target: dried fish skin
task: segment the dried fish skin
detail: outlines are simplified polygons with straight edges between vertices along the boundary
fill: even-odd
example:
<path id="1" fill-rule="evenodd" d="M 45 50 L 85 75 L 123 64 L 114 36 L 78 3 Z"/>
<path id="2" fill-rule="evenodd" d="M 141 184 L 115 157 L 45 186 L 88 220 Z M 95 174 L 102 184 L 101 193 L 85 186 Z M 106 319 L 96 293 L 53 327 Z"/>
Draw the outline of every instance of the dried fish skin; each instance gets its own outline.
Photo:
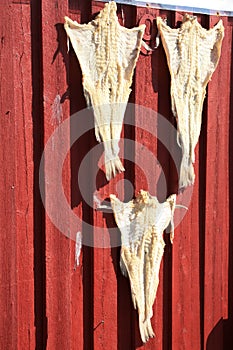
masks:
<path id="1" fill-rule="evenodd" d="M 93 106 L 95 118 L 95 134 L 98 142 L 104 141 L 106 177 L 109 181 L 118 172 L 124 171 L 124 168 L 118 156 L 119 150 L 118 144 L 120 139 L 124 115 L 131 89 L 133 74 L 140 51 L 143 34 L 145 29 L 145 25 L 129 29 L 123 27 L 119 24 L 116 12 L 117 7 L 115 1 L 104 4 L 106 5 L 95 19 L 87 24 L 80 24 L 66 17 L 64 26 L 80 64 L 83 76 L 83 85 L 84 93 L 88 106 Z"/>
<path id="2" fill-rule="evenodd" d="M 160 16 L 157 19 L 157 24 L 164 48 L 171 77 L 171 99 L 172 111 L 177 120 L 177 141 L 182 150 L 182 159 L 180 169 L 179 187 L 184 188 L 194 183 L 195 176 L 193 165 L 195 161 L 195 148 L 199 138 L 201 128 L 203 104 L 206 93 L 206 87 L 212 76 L 218 64 L 220 58 L 222 41 L 224 36 L 224 27 L 221 19 L 213 28 L 208 30 L 204 29 L 198 22 L 196 17 L 186 14 L 183 19 L 181 28 L 177 29 L 173 29 L 166 25 Z"/>
<path id="3" fill-rule="evenodd" d="M 159 270 L 164 251 L 165 244 L 163 238 L 163 232 L 173 219 L 176 200 L 176 195 L 172 195 L 163 203 L 159 203 L 156 197 L 151 196 L 148 192 L 141 190 L 136 198 L 127 203 L 122 202 L 113 195 L 110 196 L 112 209 L 113 209 L 115 220 L 120 230 L 122 243 L 121 252 L 120 264 L 123 275 L 128 276 L 130 281 L 132 299 L 135 309 L 138 309 L 139 319 L 139 327 L 142 341 L 145 342 L 154 335 L 150 320 L 153 315 L 153 307 L 159 283 Z M 174 235 L 174 231 L 170 236 L 172 241 Z"/>

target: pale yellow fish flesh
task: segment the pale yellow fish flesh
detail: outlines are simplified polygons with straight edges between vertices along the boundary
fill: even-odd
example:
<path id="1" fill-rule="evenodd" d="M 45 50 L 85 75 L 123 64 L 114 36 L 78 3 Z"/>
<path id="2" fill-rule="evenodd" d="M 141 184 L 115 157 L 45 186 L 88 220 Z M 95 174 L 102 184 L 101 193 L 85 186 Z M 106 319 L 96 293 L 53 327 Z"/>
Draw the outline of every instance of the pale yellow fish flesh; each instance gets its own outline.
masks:
<path id="1" fill-rule="evenodd" d="M 200 134 L 202 118 L 203 103 L 206 93 L 206 87 L 212 75 L 216 68 L 220 58 L 222 41 L 224 36 L 224 27 L 221 19 L 212 29 L 206 30 L 199 24 L 196 17 L 186 14 L 183 18 L 182 26 L 178 29 L 172 29 L 158 16 L 157 23 L 158 28 L 166 55 L 171 77 L 171 97 L 172 111 L 177 120 L 177 141 L 182 150 L 182 159 L 180 168 L 179 187 L 184 188 L 194 183 L 195 176 L 193 165 L 195 161 L 195 150 Z"/>
<path id="2" fill-rule="evenodd" d="M 136 199 L 126 203 L 122 202 L 113 195 L 110 196 L 111 204 L 116 222 L 121 232 L 121 253 L 120 264 L 123 275 L 128 276 L 130 281 L 132 298 L 135 309 L 138 309 L 139 319 L 139 327 L 142 341 L 145 342 L 154 335 L 151 323 L 151 318 L 153 315 L 153 306 L 156 296 L 159 280 L 159 270 L 164 251 L 165 244 L 163 238 L 163 232 L 171 222 L 172 231 L 170 237 L 172 242 L 174 235 L 173 218 L 175 207 L 176 195 L 172 195 L 163 203 L 159 203 L 156 197 L 151 196 L 148 192 L 141 190 Z"/>
<path id="3" fill-rule="evenodd" d="M 94 111 L 95 121 L 95 134 L 98 142 L 104 141 L 106 177 L 109 180 L 119 172 L 124 171 L 124 168 L 119 157 L 119 143 L 122 127 L 124 115 L 131 89 L 133 74 L 134 70 L 140 51 L 143 34 L 145 29 L 145 25 L 129 29 L 120 25 L 116 13 L 117 7 L 115 2 L 111 1 L 105 5 L 96 18 L 87 24 L 80 24 L 65 16 L 65 29 L 73 47 L 80 64 L 83 76 L 83 86 L 84 92 L 88 106 L 92 105 Z"/>

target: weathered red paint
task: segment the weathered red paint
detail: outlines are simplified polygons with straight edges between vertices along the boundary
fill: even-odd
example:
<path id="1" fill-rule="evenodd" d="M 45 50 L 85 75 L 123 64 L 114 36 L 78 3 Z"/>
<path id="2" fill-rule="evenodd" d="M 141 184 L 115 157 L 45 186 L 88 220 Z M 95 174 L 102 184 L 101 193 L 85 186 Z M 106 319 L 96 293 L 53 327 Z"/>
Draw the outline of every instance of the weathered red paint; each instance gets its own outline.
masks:
<path id="1" fill-rule="evenodd" d="M 56 229 L 44 211 L 40 198 L 38 183 L 38 175 L 40 159 L 45 144 L 58 125 L 60 116 L 52 120 L 52 106 L 58 94 L 62 100 L 63 120 L 85 107 L 80 68 L 73 50 L 67 53 L 63 19 L 65 15 L 85 24 L 105 5 L 101 2 L 73 0 L 50 2 L 45 0 L 37 1 L 15 1 L 5 0 L 1 7 L 3 14 L 0 25 L 1 53 L 0 61 L 1 77 L 1 143 L 0 148 L 2 173 L 0 185 L 1 196 L 0 209 L 1 232 L 0 255 L 1 268 L 0 281 L 0 349 L 119 349 L 155 349 L 168 350 L 188 349 L 227 350 L 233 325 L 232 288 L 232 248 L 228 248 L 232 240 L 232 201 L 230 195 L 233 191 L 231 159 L 232 99 L 233 70 L 232 59 L 232 19 L 224 18 L 225 34 L 220 62 L 209 85 L 203 112 L 203 122 L 199 144 L 196 149 L 196 179 L 188 212 L 180 225 L 176 228 L 174 244 L 170 244 L 168 235 L 165 235 L 166 247 L 160 273 L 160 283 L 154 307 L 152 323 L 156 336 L 145 345 L 141 343 L 138 328 L 137 312 L 133 308 L 130 292 L 129 280 L 121 275 L 119 264 L 120 247 L 104 248 L 83 247 L 79 266 L 74 270 L 75 244 Z M 91 199 L 97 186 L 100 198 L 105 199 L 112 193 L 117 193 L 121 199 L 130 200 L 130 194 L 120 180 L 127 179 L 134 185 L 135 193 L 142 189 L 148 190 L 162 201 L 168 195 L 177 191 L 177 173 L 168 151 L 151 133 L 138 127 L 139 121 L 150 129 L 150 118 L 147 112 L 131 115 L 136 127 L 125 125 L 121 136 L 136 141 L 131 151 L 134 156 L 134 163 L 124 160 L 126 172 L 119 175 L 108 184 L 102 171 L 98 171 L 97 180 L 93 175 L 98 168 L 99 153 L 95 155 L 90 165 L 89 194 Z M 170 77 L 163 48 L 161 46 L 150 55 L 140 55 L 136 69 L 130 101 L 148 108 L 161 114 L 175 126 L 175 121 L 170 109 Z M 74 213 L 94 227 L 89 238 L 95 240 L 95 227 L 109 228 L 116 226 L 112 215 L 96 211 L 87 205 L 79 192 L 77 174 L 83 157 L 96 143 L 93 130 L 76 142 L 67 156 L 63 169 L 63 189 Z M 123 5 L 119 5 L 119 19 L 128 27 L 136 26 L 144 15 L 166 17 L 172 27 L 183 18 L 181 13 Z M 207 28 L 212 27 L 219 19 L 215 17 L 198 15 L 199 21 Z M 167 178 L 167 191 L 161 191 L 160 183 L 162 174 Z M 70 144 L 67 135 L 61 135 L 61 144 Z M 169 135 L 171 145 L 176 148 L 174 135 Z M 121 148 L 124 154 L 129 151 L 122 140 Z M 48 163 L 56 170 L 53 159 L 44 159 Z M 151 162 L 147 149 L 151 152 L 157 162 Z M 104 236 L 106 245 L 113 238 Z M 143 164 L 148 165 L 149 174 L 146 170 Z M 179 194 L 178 198 L 185 196 L 185 192 Z M 177 210 L 176 219 L 182 213 Z M 162 126 L 158 122 L 157 131 Z"/>
<path id="2" fill-rule="evenodd" d="M 33 146 L 32 131 L 31 106 L 32 93 L 31 78 L 31 64 L 30 7 L 11 3 L 11 1 L 5 1 L 0 7 L 1 11 L 4 15 L 0 23 L 1 53 L 0 61 L 1 81 L 1 105 L 0 109 L 1 121 L 1 181 L 0 185 L 1 197 L 1 248 L 0 303 L 1 323 L 0 348 L 6 348 L 13 349 L 20 348 L 35 349 L 34 314 L 34 293 L 33 270 L 33 156 L 32 148 Z"/>
<path id="3" fill-rule="evenodd" d="M 229 215 L 229 197 L 228 199 L 229 187 L 228 179 L 229 173 L 228 152 L 229 136 L 229 118 L 223 118 L 230 115 L 230 90 L 225 88 L 230 85 L 230 68 L 232 58 L 231 51 L 226 48 L 232 47 L 232 28 L 229 24 L 228 20 L 224 18 L 225 34 L 225 38 L 223 44 L 221 61 L 210 83 L 208 93 L 207 128 L 207 137 L 206 141 L 207 145 L 206 188 L 206 204 L 205 235 L 205 283 L 204 306 L 205 310 L 204 337 L 205 344 L 213 349 L 221 348 L 223 345 L 223 319 L 227 319 L 227 293 L 228 271 Z M 211 26 L 218 20 L 214 17 L 209 20 Z M 214 185 L 211 185 L 209 179 L 212 179 Z M 216 333 L 218 336 L 216 340 Z"/>

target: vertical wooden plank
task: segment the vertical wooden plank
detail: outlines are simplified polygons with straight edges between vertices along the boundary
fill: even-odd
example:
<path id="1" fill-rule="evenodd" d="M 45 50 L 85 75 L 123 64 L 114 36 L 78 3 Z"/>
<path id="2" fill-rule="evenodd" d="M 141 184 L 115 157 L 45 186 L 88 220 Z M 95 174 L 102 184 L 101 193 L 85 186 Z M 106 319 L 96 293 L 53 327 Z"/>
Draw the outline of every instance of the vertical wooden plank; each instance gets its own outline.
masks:
<path id="1" fill-rule="evenodd" d="M 4 348 L 6 344 L 11 349 L 16 348 L 17 344 L 17 310 L 17 292 L 16 283 L 17 279 L 16 268 L 16 239 L 17 235 L 16 231 L 15 180 L 15 135 L 14 131 L 15 127 L 14 94 L 12 87 L 12 82 L 14 81 L 13 66 L 13 53 L 12 26 L 12 10 L 8 1 L 0 5 L 0 8 L 5 14 L 0 23 L 1 52 L 0 61 L 0 69 L 1 73 L 0 78 L 1 82 L 0 87 L 1 96 L 0 105 L 1 124 L 0 135 L 1 139 L 0 156 L 2 167 L 0 181 L 0 192 L 2 200 L 0 202 L 1 216 L 0 214 L 1 232 L 0 259 L 1 264 L 0 277 L 0 311 L 1 315 L 0 324 L 0 347 Z"/>
<path id="2" fill-rule="evenodd" d="M 92 319 L 92 286 L 92 267 L 91 258 L 88 247 L 83 246 L 79 261 L 79 266 L 75 266 L 72 271 L 71 298 L 70 302 L 71 308 L 71 348 L 75 348 L 78 344 L 81 349 L 92 348 L 92 337 L 90 332 L 93 328 Z M 67 54 L 65 41 L 63 39 L 61 47 L 61 52 L 63 56 L 66 68 L 67 80 L 68 87 L 65 93 L 70 102 L 70 116 L 82 110 L 85 106 L 85 102 L 82 90 L 82 73 L 76 56 L 71 46 Z M 71 207 L 74 213 L 80 218 L 89 216 L 89 212 L 84 217 L 83 212 L 85 207 L 82 203 L 81 195 L 78 188 L 78 172 L 81 161 L 87 150 L 87 142 L 81 138 L 71 147 L 70 155 L 71 179 Z M 87 2 L 83 5 L 82 12 L 80 8 L 80 1 L 74 1 L 68 0 L 68 11 L 67 15 L 80 23 L 82 18 L 86 16 L 88 6 Z M 75 254 L 75 247 L 74 242 L 71 242 L 71 267 Z M 62 31 L 64 39 L 66 36 L 62 26 L 60 32 Z M 89 338 L 85 335 L 89 333 Z"/>
<path id="3" fill-rule="evenodd" d="M 64 348 L 70 349 L 72 342 L 71 333 L 72 324 L 71 315 L 71 281 L 72 275 L 71 271 L 74 266 L 74 255 L 70 257 L 71 241 L 66 236 L 55 227 L 48 217 L 46 217 L 45 224 L 46 235 L 45 238 L 46 278 L 46 304 L 47 326 L 47 346 L 49 349 Z M 64 16 L 68 14 L 68 2 L 59 0 L 55 2 L 50 2 L 42 0 L 42 51 L 43 55 L 42 59 L 43 65 L 44 131 L 44 145 L 48 140 L 54 131 L 65 119 L 69 117 L 68 105 L 68 101 L 62 98 L 67 89 L 67 73 L 63 55 L 62 56 L 61 47 L 65 51 L 62 39 Z M 62 181 L 64 192 L 69 202 L 70 198 L 70 162 L 68 154 L 63 167 Z M 57 154 L 62 150 L 65 144 L 69 150 L 69 128 L 63 127 L 60 131 L 60 142 L 57 146 Z M 60 172 L 52 157 L 45 158 L 45 176 L 47 171 Z M 50 199 L 46 197 L 46 189 L 45 192 L 45 211 L 46 205 Z M 54 201 L 54 209 L 59 207 L 59 203 Z M 45 185 L 50 187 L 58 185 L 50 183 Z"/>
<path id="4" fill-rule="evenodd" d="M 175 233 L 175 237 L 173 245 L 173 263 L 172 270 L 173 274 L 172 285 L 172 305 L 173 309 L 172 318 L 172 346 L 174 349 L 191 347 L 200 348 L 200 326 L 199 322 L 200 318 L 200 312 L 199 305 L 200 301 L 199 290 L 199 237 L 198 192 L 198 177 L 196 177 L 193 194 L 192 195 L 192 201 L 188 208 L 188 212 L 183 220 L 176 229 Z M 195 171 L 198 172 L 198 149 L 196 149 L 196 156 Z M 176 214 L 176 219 L 178 219 L 179 214 Z M 184 193 L 183 196 L 188 195 Z M 177 197 L 180 199 L 181 195 Z"/>
<path id="5" fill-rule="evenodd" d="M 229 162 L 229 181 L 228 179 L 229 187 L 229 246 L 228 251 L 229 257 L 228 280 L 228 318 L 225 324 L 224 331 L 224 349 L 230 349 L 231 345 L 233 342 L 233 335 L 232 331 L 233 319 L 233 184 L 232 180 L 233 174 L 233 165 L 232 161 L 233 157 L 233 138 L 231 137 L 233 130 L 233 117 L 232 119 L 233 113 L 233 18 L 228 18 L 228 24 L 232 30 L 229 29 L 229 33 L 231 36 L 231 53 L 231 60 L 230 67 L 231 71 L 230 92 L 230 112 L 229 117 L 230 115 L 229 126 L 229 154 L 228 158 Z"/>
<path id="6" fill-rule="evenodd" d="M 157 195 L 157 185 L 156 180 L 158 180 L 161 170 L 158 157 L 156 131 L 158 120 L 156 117 L 159 101 L 158 102 L 159 66 L 159 50 L 155 50 L 152 54 L 149 52 L 141 51 L 137 64 L 135 74 L 135 143 L 135 189 L 137 193 L 140 189 L 147 190 L 153 195 Z M 151 41 L 146 41 L 148 45 L 155 45 L 156 28 L 155 21 L 158 11 L 154 9 L 141 8 L 137 7 L 137 16 L 135 26 L 143 22 L 146 26 L 144 39 L 150 37 Z M 137 109 L 137 105 L 142 106 L 142 108 Z M 151 130 L 151 134 L 147 133 Z"/>
<path id="7" fill-rule="evenodd" d="M 30 6 L 23 4 L 14 4 L 13 9 L 14 27 L 13 31 L 14 45 L 13 49 L 14 65 L 13 69 L 15 77 L 14 82 L 15 104 L 15 131 L 16 147 L 15 151 L 16 171 L 15 187 L 16 191 L 15 200 L 16 207 L 17 243 L 17 292 L 18 314 L 17 318 L 18 324 L 18 338 L 17 347 L 35 349 L 34 328 L 34 297 L 33 274 L 33 154 L 32 131 L 31 104 L 32 98 L 31 77 L 31 51 Z"/>
<path id="8" fill-rule="evenodd" d="M 209 349 L 223 349 L 223 325 L 222 318 L 227 316 L 227 292 L 228 249 L 229 211 L 228 193 L 229 189 L 228 178 L 229 174 L 228 153 L 229 119 L 230 93 L 228 88 L 230 85 L 230 71 L 231 53 L 228 48 L 231 47 L 231 29 L 227 25 L 227 18 L 223 19 L 225 30 L 225 37 L 223 41 L 222 53 L 219 65 L 214 74 L 212 80 L 209 84 L 208 93 L 207 148 L 206 199 L 205 246 L 205 324 L 204 332 L 205 336 L 205 346 Z M 219 20 L 215 17 L 210 17 L 210 28 Z M 224 91 L 224 93 L 219 93 L 219 91 Z"/>
<path id="9" fill-rule="evenodd" d="M 1 155 L 3 174 L 1 185 L 1 207 L 1 213 L 5 215 L 1 218 L 2 235 L 1 256 L 2 261 L 1 278 L 1 322 L 0 348 L 14 349 L 19 347 L 33 349 L 35 348 L 34 326 L 34 320 L 33 269 L 33 233 L 32 176 L 33 172 L 32 151 L 31 90 L 31 80 L 27 78 L 31 71 L 30 34 L 30 6 L 13 5 L 6 2 L 0 6 L 4 11 L 5 15 L 1 23 L 1 114 L 2 118 L 1 137 Z M 15 25 L 12 27 L 13 20 Z"/>
<path id="10" fill-rule="evenodd" d="M 83 243 L 82 252 L 80 258 L 80 264 L 73 273 L 72 284 L 72 345 L 75 349 L 77 342 L 82 349 L 93 349 L 94 339 L 94 275 L 93 230 L 93 205 L 92 207 L 94 181 L 92 177 L 93 172 L 90 158 L 88 161 L 88 168 L 87 172 L 81 175 L 80 170 L 83 159 L 90 151 L 95 142 L 93 130 L 89 130 L 76 141 L 71 150 L 71 205 L 74 212 L 83 222 L 82 227 Z M 86 110 L 86 101 L 83 94 L 82 77 L 81 69 L 77 57 L 71 47 L 69 54 L 69 85 L 70 111 L 71 115 L 77 112 L 83 113 L 82 115 L 86 114 L 86 118 L 93 118 L 92 114 Z M 90 0 L 84 2 L 69 0 L 69 13 L 71 18 L 79 23 L 86 23 L 90 21 L 92 8 Z M 82 184 L 80 184 L 80 176 L 84 178 Z"/>

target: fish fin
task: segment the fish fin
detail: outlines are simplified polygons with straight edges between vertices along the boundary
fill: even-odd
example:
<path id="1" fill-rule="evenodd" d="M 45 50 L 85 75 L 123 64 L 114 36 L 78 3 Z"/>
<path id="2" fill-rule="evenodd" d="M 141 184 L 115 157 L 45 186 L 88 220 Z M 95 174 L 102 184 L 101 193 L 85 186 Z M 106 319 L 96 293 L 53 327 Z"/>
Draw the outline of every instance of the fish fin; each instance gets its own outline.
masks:
<path id="1" fill-rule="evenodd" d="M 117 173 L 121 173 L 121 172 L 125 171 L 124 167 L 119 157 L 116 157 L 116 158 L 109 160 L 105 163 L 106 175 L 106 177 L 108 181 L 112 179 Z"/>

